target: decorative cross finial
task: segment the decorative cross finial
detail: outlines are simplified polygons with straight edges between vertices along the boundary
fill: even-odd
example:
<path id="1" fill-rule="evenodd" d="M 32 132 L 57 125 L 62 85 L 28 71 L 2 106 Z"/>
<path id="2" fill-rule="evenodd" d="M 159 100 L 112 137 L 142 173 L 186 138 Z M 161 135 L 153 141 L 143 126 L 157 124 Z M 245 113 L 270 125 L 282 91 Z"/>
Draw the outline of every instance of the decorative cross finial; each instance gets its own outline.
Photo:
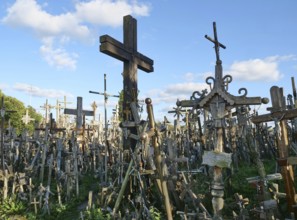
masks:
<path id="1" fill-rule="evenodd" d="M 222 49 L 226 49 L 226 46 L 222 44 L 218 41 L 216 28 L 216 24 L 214 21 L 213 23 L 214 39 L 213 39 L 207 35 L 205 35 L 205 38 L 214 43 L 215 45 L 216 58 L 217 62 L 220 61 L 221 61 L 219 55 L 219 47 L 224 48 Z"/>

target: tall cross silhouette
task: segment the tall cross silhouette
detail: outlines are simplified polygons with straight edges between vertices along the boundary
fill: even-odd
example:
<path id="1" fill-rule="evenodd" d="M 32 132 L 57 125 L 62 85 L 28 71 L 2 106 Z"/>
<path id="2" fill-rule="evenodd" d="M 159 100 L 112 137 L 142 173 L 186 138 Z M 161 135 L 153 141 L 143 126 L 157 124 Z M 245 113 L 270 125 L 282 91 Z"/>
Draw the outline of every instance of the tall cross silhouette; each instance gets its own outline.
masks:
<path id="1" fill-rule="evenodd" d="M 220 47 L 224 49 L 226 49 L 226 46 L 220 43 L 218 40 L 216 28 L 216 22 L 213 22 L 213 23 L 214 39 L 213 39 L 207 35 L 205 35 L 205 38 L 214 43 L 215 45 L 216 58 L 217 62 L 220 61 L 219 53 L 219 49 Z"/>

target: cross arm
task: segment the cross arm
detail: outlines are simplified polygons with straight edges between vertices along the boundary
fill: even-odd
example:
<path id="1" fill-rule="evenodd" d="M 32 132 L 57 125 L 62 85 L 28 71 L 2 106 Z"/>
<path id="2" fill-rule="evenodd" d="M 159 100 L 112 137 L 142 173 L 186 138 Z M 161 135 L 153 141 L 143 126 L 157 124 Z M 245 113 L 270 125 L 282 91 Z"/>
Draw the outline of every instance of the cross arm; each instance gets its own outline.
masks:
<path id="1" fill-rule="evenodd" d="M 127 61 L 132 60 L 132 58 L 131 53 L 126 50 L 128 49 L 125 49 L 123 44 L 115 39 L 111 37 L 108 35 L 104 35 L 100 37 L 100 44 L 101 42 L 100 48 L 100 52 L 102 52 L 106 54 L 124 62 Z"/>
<path id="2" fill-rule="evenodd" d="M 64 109 L 64 114 L 73 115 L 77 115 L 77 110 L 75 109 L 66 109 L 68 108 Z"/>
<path id="3" fill-rule="evenodd" d="M 213 39 L 207 35 L 205 35 L 205 38 L 212 42 L 212 43 L 217 44 L 218 44 L 218 46 L 224 49 L 226 49 L 226 46 L 222 44 L 219 42 L 217 42 Z"/>
<path id="4" fill-rule="evenodd" d="M 271 113 L 258 116 L 255 116 L 251 118 L 251 121 L 256 124 L 264 122 L 272 121 L 274 117 L 275 118 L 278 118 L 282 120 L 291 119 L 296 118 L 297 116 L 297 109 L 290 109 L 292 110 L 280 111 L 279 111 Z"/>
<path id="5" fill-rule="evenodd" d="M 108 35 L 104 35 L 100 37 L 100 44 L 101 42 L 100 48 L 100 52 L 104 53 L 115 58 L 124 62 L 131 61 L 134 59 L 138 66 L 138 68 L 146 72 L 153 72 L 153 60 L 136 51 L 132 51 L 127 48 L 120 42 L 113 38 Z"/>
<path id="6" fill-rule="evenodd" d="M 88 110 L 83 110 L 83 114 L 86 116 L 94 116 L 94 111 Z"/>
<path id="7" fill-rule="evenodd" d="M 199 102 L 195 100 L 180 100 L 182 101 L 177 101 L 177 106 L 186 107 L 197 107 L 199 104 Z"/>

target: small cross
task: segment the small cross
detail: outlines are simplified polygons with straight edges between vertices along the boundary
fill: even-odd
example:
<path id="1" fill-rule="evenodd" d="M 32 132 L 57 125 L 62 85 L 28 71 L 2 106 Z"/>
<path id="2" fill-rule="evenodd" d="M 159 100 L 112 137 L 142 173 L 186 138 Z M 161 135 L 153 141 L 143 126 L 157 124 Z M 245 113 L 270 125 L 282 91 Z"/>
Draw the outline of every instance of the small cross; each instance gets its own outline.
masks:
<path id="1" fill-rule="evenodd" d="M 125 118 L 126 120 L 130 120 L 129 119 L 131 115 L 131 112 L 129 108 L 126 108 L 123 112 L 126 117 Z"/>
<path id="2" fill-rule="evenodd" d="M 225 46 L 218 41 L 216 28 L 216 24 L 214 21 L 213 23 L 214 39 L 213 39 L 207 35 L 205 35 L 205 38 L 214 43 L 215 45 L 215 49 L 217 62 L 220 61 L 219 52 L 219 47 L 224 48 L 222 49 L 226 49 L 226 46 Z"/>

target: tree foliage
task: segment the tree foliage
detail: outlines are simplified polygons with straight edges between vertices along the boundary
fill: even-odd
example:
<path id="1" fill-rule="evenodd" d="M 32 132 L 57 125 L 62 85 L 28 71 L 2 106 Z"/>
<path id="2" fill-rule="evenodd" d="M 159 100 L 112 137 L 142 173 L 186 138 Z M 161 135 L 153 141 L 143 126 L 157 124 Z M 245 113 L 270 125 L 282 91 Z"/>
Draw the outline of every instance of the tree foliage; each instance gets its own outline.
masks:
<path id="1" fill-rule="evenodd" d="M 9 127 L 9 126 L 13 127 L 16 131 L 17 134 L 21 134 L 21 132 L 25 129 L 27 129 L 30 134 L 34 131 L 34 125 L 36 121 L 38 123 L 42 120 L 42 116 L 38 113 L 36 111 L 32 106 L 28 106 L 28 115 L 35 120 L 31 121 L 26 125 L 22 120 L 23 116 L 27 115 L 26 114 L 26 108 L 24 104 L 24 103 L 13 97 L 9 96 L 6 96 L 0 89 L 0 97 L 1 101 L 3 96 L 4 98 L 4 105 L 5 110 L 4 121 L 4 127 L 5 129 Z M 2 117 L 0 117 L 0 122 L 2 119 Z M 1 109 L 3 106 L 0 106 Z"/>

